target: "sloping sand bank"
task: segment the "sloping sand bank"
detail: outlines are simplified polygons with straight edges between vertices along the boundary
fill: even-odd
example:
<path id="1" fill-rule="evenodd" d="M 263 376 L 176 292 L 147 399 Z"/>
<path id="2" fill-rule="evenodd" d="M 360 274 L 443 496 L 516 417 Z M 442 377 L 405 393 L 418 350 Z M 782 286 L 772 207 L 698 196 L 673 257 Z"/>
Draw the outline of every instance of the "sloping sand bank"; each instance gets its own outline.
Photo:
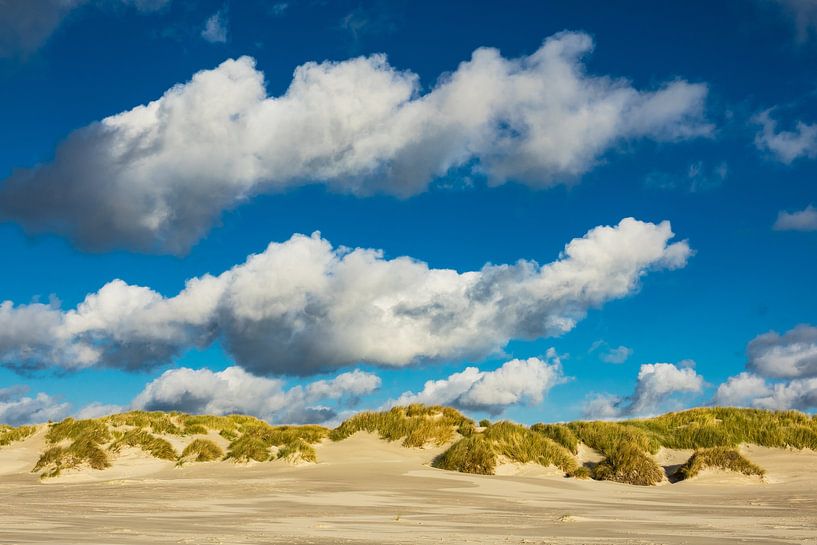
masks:
<path id="1" fill-rule="evenodd" d="M 278 462 L 239 466 L 226 462 L 192 464 L 179 469 L 163 463 L 148 467 L 129 457 L 111 469 L 107 479 L 68 476 L 42 482 L 21 463 L 42 439 L 38 436 L 0 450 L 0 543 L 123 544 L 147 543 L 228 544 L 309 543 L 404 543 L 669 544 L 793 543 L 817 544 L 817 453 L 746 447 L 742 451 L 769 471 L 765 482 L 725 473 L 707 473 L 691 481 L 656 487 L 638 487 L 606 482 L 582 481 L 526 471 L 516 475 L 476 476 L 436 470 L 425 465 L 440 451 L 402 448 L 361 433 L 345 441 L 318 446 L 319 463 L 293 466 Z M 129 463 L 139 470 L 128 474 Z"/>

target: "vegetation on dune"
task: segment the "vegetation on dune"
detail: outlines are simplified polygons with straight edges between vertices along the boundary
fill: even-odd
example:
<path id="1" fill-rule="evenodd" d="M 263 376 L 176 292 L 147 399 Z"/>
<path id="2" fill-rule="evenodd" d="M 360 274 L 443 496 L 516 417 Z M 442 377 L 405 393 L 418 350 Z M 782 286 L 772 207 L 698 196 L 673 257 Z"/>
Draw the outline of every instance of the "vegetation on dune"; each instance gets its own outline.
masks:
<path id="1" fill-rule="evenodd" d="M 317 454 L 312 445 L 319 442 L 329 435 L 329 429 L 315 425 L 293 426 L 274 426 L 258 421 L 258 423 L 242 426 L 241 434 L 230 443 L 226 458 L 241 462 L 247 462 L 253 460 L 261 462 L 281 458 L 293 461 L 300 459 L 313 462 L 317 460 Z M 277 453 L 271 453 L 272 447 L 277 447 Z"/>
<path id="2" fill-rule="evenodd" d="M 440 446 L 453 441 L 458 433 L 463 436 L 470 436 L 475 430 L 474 422 L 452 408 L 439 406 L 428 406 L 416 404 L 405 406 L 395 407 L 388 411 L 378 412 L 366 411 L 351 417 L 330 433 L 330 438 L 334 441 L 342 440 L 360 431 L 376 433 L 383 439 L 390 441 L 402 440 L 402 445 L 408 447 L 421 447 L 428 444 Z"/>
<path id="3" fill-rule="evenodd" d="M 435 467 L 469 473 L 493 474 L 501 457 L 513 462 L 524 463 L 534 463 L 544 466 L 554 465 L 567 473 L 576 471 L 577 463 L 569 451 L 548 437 L 518 424 L 504 421 L 493 424 L 482 433 L 476 433 L 457 442 L 434 461 Z"/>
<path id="4" fill-rule="evenodd" d="M 817 449 L 817 418 L 795 411 L 774 411 L 728 408 L 701 408 L 667 414 L 653 418 L 617 422 L 583 421 L 560 424 L 535 424 L 529 428 L 506 421 L 492 423 L 484 419 L 479 426 L 453 408 L 415 404 L 378 412 L 361 412 L 331 431 L 321 426 L 273 426 L 254 417 L 242 415 L 212 416 L 165 412 L 136 411 L 94 419 L 77 420 L 70 418 L 50 424 L 45 437 L 47 446 L 33 469 L 45 476 L 54 476 L 66 469 L 84 466 L 100 469 L 110 466 L 110 458 L 126 446 L 140 448 L 151 456 L 181 463 L 228 459 L 239 462 L 276 460 L 316 462 L 317 454 L 314 445 L 328 437 L 337 442 L 361 431 L 378 434 L 383 440 L 400 441 L 405 447 L 452 444 L 434 461 L 435 467 L 469 473 L 494 474 L 498 464 L 504 461 L 557 466 L 569 476 L 644 485 L 655 484 L 663 479 L 663 470 L 652 457 L 660 448 L 695 449 L 695 453 L 676 475 L 687 479 L 707 467 L 716 467 L 753 475 L 763 475 L 763 470 L 739 454 L 734 448 L 744 443 L 773 447 Z M 194 438 L 178 456 L 167 436 L 186 437 L 216 433 L 230 442 L 225 452 L 210 438 Z M 36 427 L 0 425 L 0 447 L 35 433 Z M 592 467 L 580 467 L 575 457 L 581 442 L 603 454 L 604 460 Z"/>
<path id="5" fill-rule="evenodd" d="M 751 462 L 733 448 L 725 447 L 713 447 L 697 450 L 684 465 L 679 468 L 675 475 L 680 479 L 689 479 L 699 474 L 703 469 L 712 468 L 733 471 L 747 475 L 763 476 L 766 472 L 762 468 Z"/>
<path id="6" fill-rule="evenodd" d="M 219 460 L 224 457 L 224 452 L 217 444 L 210 440 L 198 438 L 194 440 L 185 447 L 179 459 L 180 466 L 184 461 L 205 462 Z"/>
<path id="7" fill-rule="evenodd" d="M 473 435 L 464 438 L 454 444 L 434 460 L 433 466 L 442 469 L 467 473 L 489 475 L 494 475 L 497 462 L 497 455 L 492 445 L 480 435 Z"/>
<path id="8" fill-rule="evenodd" d="M 126 432 L 117 438 L 108 448 L 109 451 L 116 453 L 120 452 L 123 446 L 137 447 L 154 457 L 159 459 L 170 460 L 176 460 L 178 455 L 173 447 L 167 440 L 154 436 L 150 432 L 139 429 L 134 429 Z"/>
<path id="9" fill-rule="evenodd" d="M 643 450 L 636 445 L 624 443 L 607 452 L 604 460 L 594 466 L 591 472 L 592 479 L 601 480 L 607 480 L 636 485 L 655 485 L 663 479 L 664 473 L 661 467 Z"/>
<path id="10" fill-rule="evenodd" d="M 8 445 L 13 442 L 19 441 L 27 438 L 34 434 L 36 430 L 36 426 L 24 426 L 14 427 L 0 423 L 0 447 Z"/>
<path id="11" fill-rule="evenodd" d="M 574 454 L 578 454 L 578 446 L 579 440 L 575 433 L 570 428 L 563 424 L 548 424 L 538 423 L 531 426 L 531 430 L 541 434 L 549 438 L 565 448 Z"/>

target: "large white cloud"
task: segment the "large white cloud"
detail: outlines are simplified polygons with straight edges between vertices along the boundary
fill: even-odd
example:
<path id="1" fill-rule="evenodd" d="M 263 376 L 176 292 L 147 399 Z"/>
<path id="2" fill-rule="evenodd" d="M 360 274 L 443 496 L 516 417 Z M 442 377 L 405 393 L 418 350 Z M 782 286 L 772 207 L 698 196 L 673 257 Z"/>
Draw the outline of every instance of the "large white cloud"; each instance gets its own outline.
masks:
<path id="1" fill-rule="evenodd" d="M 0 388 L 0 423 L 16 426 L 24 424 L 41 423 L 51 420 L 59 420 L 68 415 L 70 407 L 68 403 L 62 402 L 44 393 L 39 393 L 33 396 L 26 395 L 29 388 L 18 386 L 16 387 Z"/>
<path id="2" fill-rule="evenodd" d="M 222 212 L 260 192 L 274 192 L 309 183 L 324 183 L 334 190 L 362 195 L 381 192 L 405 197 L 426 190 L 430 182 L 455 167 L 466 166 L 496 185 L 512 179 L 538 188 L 570 181 L 590 169 L 607 150 L 628 139 L 674 140 L 708 134 L 712 128 L 701 118 L 708 87 L 676 79 L 652 91 L 640 91 L 624 80 L 587 74 L 581 60 L 594 46 L 587 34 L 564 32 L 551 37 L 531 56 L 507 60 L 494 48 L 481 48 L 423 95 L 417 74 L 392 68 L 382 54 L 339 62 L 307 63 L 297 68 L 287 92 L 274 98 L 266 95 L 263 75 L 249 56 L 226 61 L 214 69 L 197 72 L 190 81 L 173 87 L 156 101 L 107 118 L 73 133 L 57 150 L 53 163 L 15 172 L 0 187 L 0 217 L 19 222 L 28 232 L 53 231 L 69 236 L 85 248 L 100 249 L 123 246 L 149 251 L 184 252 L 214 224 Z"/>
<path id="3" fill-rule="evenodd" d="M 637 291 L 640 279 L 650 270 L 682 268 L 692 252 L 686 242 L 670 242 L 674 235 L 668 222 L 653 224 L 625 218 L 618 225 L 597 227 L 566 245 L 558 260 L 545 265 L 523 260 L 510 265 L 485 265 L 481 270 L 461 273 L 454 270 L 430 268 L 427 264 L 407 257 L 386 260 L 380 250 L 335 248 L 318 235 L 296 235 L 286 242 L 270 244 L 266 250 L 218 276 L 207 275 L 189 280 L 182 292 L 167 298 L 152 290 L 115 279 L 68 312 L 43 304 L 15 306 L 8 302 L 0 304 L 0 362 L 11 367 L 61 366 L 68 368 L 103 366 L 133 369 L 166 363 L 183 350 L 221 339 L 238 364 L 257 374 L 308 374 L 364 362 L 389 366 L 403 366 L 426 361 L 480 359 L 499 352 L 509 340 L 556 336 L 571 330 L 589 309 Z"/>
<path id="4" fill-rule="evenodd" d="M 767 110 L 755 116 L 754 121 L 762 127 L 755 137 L 755 144 L 758 149 L 768 151 L 780 162 L 789 164 L 800 158 L 817 158 L 817 124 L 808 124 L 798 120 L 794 131 L 778 130 L 777 122 L 770 115 L 771 111 Z"/>
<path id="5" fill-rule="evenodd" d="M 601 395 L 591 398 L 584 407 L 586 416 L 594 418 L 614 418 L 626 416 L 648 416 L 656 413 L 676 394 L 691 394 L 698 393 L 702 390 L 704 382 L 702 377 L 689 365 L 678 366 L 670 363 L 641 364 L 634 393 L 627 397 L 622 397 L 610 395 Z"/>
<path id="6" fill-rule="evenodd" d="M 536 358 L 529 358 L 525 360 L 515 359 L 507 362 L 493 371 L 481 371 L 475 367 L 468 367 L 461 372 L 452 374 L 446 379 L 427 381 L 420 392 L 406 392 L 388 405 L 402 405 L 414 403 L 450 405 L 457 408 L 486 411 L 497 415 L 507 407 L 519 404 L 539 404 L 552 387 L 565 381 L 559 357 L 554 350 L 550 348 L 546 359 Z"/>
<path id="7" fill-rule="evenodd" d="M 167 371 L 144 387 L 131 404 L 134 408 L 150 410 L 176 410 L 190 413 L 222 415 L 235 413 L 253 415 L 271 422 L 291 424 L 310 423 L 322 423 L 337 417 L 337 409 L 323 404 L 328 401 L 344 407 L 354 403 L 359 397 L 375 391 L 381 384 L 380 378 L 373 374 L 356 370 L 341 374 L 332 379 L 319 381 L 286 389 L 282 380 L 255 376 L 234 365 L 220 372 L 203 369 L 180 368 Z"/>
<path id="8" fill-rule="evenodd" d="M 743 406 L 752 405 L 755 399 L 770 395 L 771 389 L 763 378 L 748 372 L 743 372 L 738 375 L 729 378 L 718 387 L 714 399 L 714 404 L 724 406 Z"/>
<path id="9" fill-rule="evenodd" d="M 761 376 L 777 378 L 800 378 L 817 376 L 817 327 L 801 324 L 781 335 L 773 331 L 757 336 L 747 346 L 748 363 L 747 368 L 751 371 Z"/>

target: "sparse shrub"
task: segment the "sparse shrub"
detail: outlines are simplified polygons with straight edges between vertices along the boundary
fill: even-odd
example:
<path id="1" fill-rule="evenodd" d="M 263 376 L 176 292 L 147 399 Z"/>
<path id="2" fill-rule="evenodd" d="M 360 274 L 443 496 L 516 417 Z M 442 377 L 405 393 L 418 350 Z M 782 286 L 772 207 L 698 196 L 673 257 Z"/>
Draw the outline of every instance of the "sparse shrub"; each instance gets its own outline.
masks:
<path id="1" fill-rule="evenodd" d="M 277 459 L 283 459 L 291 462 L 304 461 L 313 463 L 317 462 L 317 454 L 314 448 L 307 442 L 303 439 L 298 438 L 286 444 L 277 451 Z"/>
<path id="2" fill-rule="evenodd" d="M 221 459 L 224 455 L 223 450 L 211 440 L 207 439 L 196 439 L 186 446 L 181 455 L 180 460 L 189 460 L 197 462 L 207 462 Z"/>
<path id="3" fill-rule="evenodd" d="M 279 448 L 277 458 L 282 458 L 290 460 L 300 459 L 313 462 L 317 461 L 317 454 L 311 445 L 320 442 L 329 434 L 329 430 L 323 427 L 311 425 L 299 426 L 272 426 L 259 421 L 242 426 L 241 435 L 230 443 L 226 457 L 239 462 L 246 462 L 250 460 L 261 461 L 266 461 L 271 459 L 270 451 L 273 446 Z"/>
<path id="4" fill-rule="evenodd" d="M 766 473 L 762 468 L 751 462 L 739 453 L 736 449 L 727 447 L 715 447 L 697 450 L 684 465 L 679 468 L 675 475 L 681 479 L 689 479 L 699 474 L 701 470 L 708 468 L 715 468 L 738 472 L 747 475 L 753 475 L 762 476 Z"/>
<path id="5" fill-rule="evenodd" d="M 479 426 L 485 428 L 489 427 L 491 424 L 490 420 L 486 419 L 482 419 L 479 423 Z"/>
<path id="6" fill-rule="evenodd" d="M 645 452 L 634 444 L 622 443 L 607 453 L 607 457 L 593 468 L 592 477 L 597 480 L 607 480 L 636 485 L 654 485 L 663 479 L 664 473 L 655 461 Z"/>

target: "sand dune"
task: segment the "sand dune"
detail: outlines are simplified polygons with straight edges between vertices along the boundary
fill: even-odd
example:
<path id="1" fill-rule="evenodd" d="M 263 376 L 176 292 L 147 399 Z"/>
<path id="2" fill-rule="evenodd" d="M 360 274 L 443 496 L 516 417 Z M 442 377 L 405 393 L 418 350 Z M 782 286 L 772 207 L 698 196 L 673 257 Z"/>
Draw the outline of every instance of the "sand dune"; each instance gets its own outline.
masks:
<path id="1" fill-rule="evenodd" d="M 222 461 L 192 464 L 179 468 L 172 462 L 153 459 L 137 450 L 123 450 L 109 469 L 98 471 L 83 469 L 71 471 L 57 478 L 42 480 L 30 472 L 31 462 L 43 447 L 43 428 L 30 438 L 0 449 L 0 543 L 132 544 L 137 543 L 453 543 L 634 544 L 790 543 L 817 544 L 817 452 L 742 446 L 741 451 L 768 471 L 764 479 L 710 470 L 689 481 L 650 487 L 564 478 L 560 472 L 527 464 L 501 464 L 496 476 L 469 475 L 435 469 L 428 463 L 445 448 L 405 448 L 360 431 L 342 442 L 325 441 L 317 446 L 319 463 L 293 465 L 283 461 L 243 464 Z M 655 458 L 665 464 L 683 463 L 684 452 L 662 450 Z M 595 456 L 583 447 L 583 457 Z"/>

